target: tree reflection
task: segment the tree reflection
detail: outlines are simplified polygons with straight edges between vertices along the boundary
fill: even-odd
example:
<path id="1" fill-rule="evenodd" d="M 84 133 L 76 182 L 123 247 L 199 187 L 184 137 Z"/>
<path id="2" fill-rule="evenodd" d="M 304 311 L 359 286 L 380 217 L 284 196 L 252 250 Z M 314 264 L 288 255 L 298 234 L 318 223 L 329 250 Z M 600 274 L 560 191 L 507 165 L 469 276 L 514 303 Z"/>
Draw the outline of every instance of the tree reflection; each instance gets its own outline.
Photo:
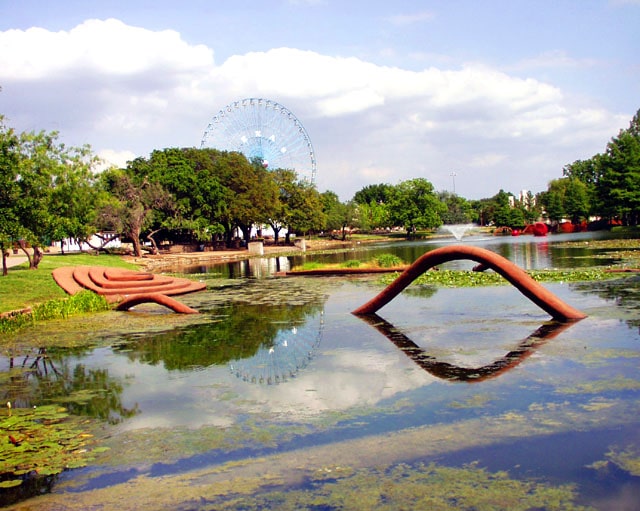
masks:
<path id="1" fill-rule="evenodd" d="M 309 315 L 314 315 L 323 308 L 321 304 L 292 305 L 258 305 L 234 304 L 222 308 L 212 322 L 138 338 L 132 338 L 114 347 L 114 351 L 124 352 L 129 359 L 152 365 L 163 364 L 167 370 L 191 370 L 216 365 L 224 365 L 234 360 L 246 359 L 255 355 L 260 348 L 270 348 L 275 347 L 279 332 L 304 325 Z"/>
<path id="2" fill-rule="evenodd" d="M 119 379 L 111 377 L 107 369 L 88 368 L 82 363 L 73 363 L 70 355 L 62 350 L 56 350 L 55 354 L 51 354 L 44 348 L 40 348 L 36 353 L 9 357 L 9 371 L 4 375 L 7 381 L 2 390 L 2 400 L 11 402 L 14 407 L 25 408 L 51 403 L 63 405 L 70 414 L 97 418 L 115 424 L 138 413 L 138 407 L 128 408 L 122 405 L 121 396 L 124 387 Z"/>
<path id="3" fill-rule="evenodd" d="M 572 323 L 549 322 L 542 325 L 528 337 L 518 343 L 517 347 L 502 357 L 487 365 L 474 368 L 463 367 L 440 361 L 430 355 L 393 325 L 376 314 L 358 316 L 375 328 L 398 347 L 418 365 L 431 374 L 439 378 L 452 381 L 479 382 L 496 377 L 514 368 L 531 355 L 543 344 L 571 326 Z"/>

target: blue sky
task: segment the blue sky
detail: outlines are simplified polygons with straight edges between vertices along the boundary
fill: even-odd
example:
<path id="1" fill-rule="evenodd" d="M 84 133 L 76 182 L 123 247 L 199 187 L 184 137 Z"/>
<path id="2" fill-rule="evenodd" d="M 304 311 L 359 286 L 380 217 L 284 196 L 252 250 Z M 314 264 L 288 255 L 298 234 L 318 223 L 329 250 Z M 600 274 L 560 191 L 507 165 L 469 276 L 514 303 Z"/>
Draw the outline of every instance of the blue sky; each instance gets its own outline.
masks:
<path id="1" fill-rule="evenodd" d="M 551 179 L 561 177 L 563 165 L 603 152 L 608 140 L 627 125 L 640 106 L 640 0 L 430 1 L 265 0 L 201 1 L 67 1 L 0 0 L 0 110 L 9 125 L 19 130 L 57 130 L 67 145 L 88 144 L 107 161 L 122 166 L 127 160 L 165 147 L 198 146 L 209 120 L 225 105 L 246 97 L 267 97 L 289 108 L 304 125 L 314 145 L 318 165 L 317 182 L 320 191 L 333 190 L 345 201 L 365 185 L 425 177 L 439 190 L 452 190 L 454 172 L 456 193 L 471 199 L 493 196 L 501 188 L 516 194 L 521 190 L 543 191 Z"/>

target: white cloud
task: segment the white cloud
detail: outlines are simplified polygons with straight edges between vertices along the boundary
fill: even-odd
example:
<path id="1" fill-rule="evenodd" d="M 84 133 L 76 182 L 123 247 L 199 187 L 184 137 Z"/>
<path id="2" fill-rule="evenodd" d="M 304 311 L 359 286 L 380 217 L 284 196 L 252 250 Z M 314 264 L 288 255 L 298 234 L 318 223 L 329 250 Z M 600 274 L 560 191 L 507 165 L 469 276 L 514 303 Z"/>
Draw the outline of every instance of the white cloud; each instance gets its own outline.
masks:
<path id="1" fill-rule="evenodd" d="M 213 64 L 213 52 L 203 45 L 191 46 L 182 40 L 177 32 L 169 30 L 155 32 L 142 28 L 129 26 L 118 20 L 88 20 L 69 31 L 52 32 L 39 28 L 31 28 L 27 30 L 10 30 L 0 35 L 0 66 L 3 70 L 3 77 L 11 79 L 36 80 L 63 76 L 70 72 L 96 73 L 114 76 L 129 76 L 153 70 L 170 69 L 173 73 L 205 68 Z"/>
<path id="2" fill-rule="evenodd" d="M 628 118 L 565 98 L 561 88 L 532 78 L 523 78 L 486 66 L 471 63 L 458 68 L 430 67 L 417 71 L 378 65 L 354 57 L 338 57 L 292 48 L 280 48 L 234 56 L 216 66 L 211 48 L 186 43 L 176 31 L 153 31 L 110 20 L 89 20 L 68 31 L 52 32 L 37 28 L 0 32 L 0 75 L 2 111 L 17 129 L 57 129 L 68 145 L 91 144 L 97 152 L 112 150 L 126 157 L 147 156 L 152 150 L 175 146 L 197 146 L 210 117 L 228 103 L 246 97 L 266 97 L 285 105 L 302 121 L 312 139 L 318 159 L 318 188 L 334 190 L 346 201 L 361 187 L 380 181 L 391 182 L 425 176 L 438 189 L 449 189 L 451 169 L 468 165 L 477 172 L 459 184 L 457 192 L 470 198 L 493 195 L 498 189 L 539 191 L 546 187 L 547 175 L 560 175 L 563 164 L 601 152 L 608 139 L 628 124 Z M 566 58 L 559 52 L 555 60 Z"/>
<path id="3" fill-rule="evenodd" d="M 96 170 L 99 171 L 112 167 L 125 168 L 128 161 L 131 161 L 137 157 L 134 152 L 125 150 L 123 151 L 118 151 L 110 149 L 103 149 L 96 154 L 100 159 L 102 163 L 98 167 Z"/>

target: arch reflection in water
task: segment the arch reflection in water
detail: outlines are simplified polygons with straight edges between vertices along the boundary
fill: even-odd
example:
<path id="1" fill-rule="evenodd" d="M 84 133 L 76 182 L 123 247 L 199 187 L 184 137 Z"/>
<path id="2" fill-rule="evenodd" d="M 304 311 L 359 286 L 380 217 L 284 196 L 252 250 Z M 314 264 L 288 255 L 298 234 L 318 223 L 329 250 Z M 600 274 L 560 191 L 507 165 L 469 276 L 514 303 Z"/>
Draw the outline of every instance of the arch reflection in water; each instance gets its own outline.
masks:
<path id="1" fill-rule="evenodd" d="M 305 323 L 280 330 L 271 344 L 267 346 L 261 346 L 255 354 L 248 358 L 232 360 L 229 364 L 231 372 L 246 382 L 257 384 L 278 384 L 296 376 L 301 370 L 305 368 L 313 357 L 321 341 L 324 327 L 324 311 L 320 310 L 316 315 L 309 317 Z"/>
<path id="2" fill-rule="evenodd" d="M 389 322 L 375 314 L 358 317 L 375 328 L 397 346 L 419 366 L 434 376 L 444 380 L 474 383 L 497 377 L 502 374 L 512 369 L 534 353 L 539 347 L 571 326 L 572 324 L 553 321 L 545 323 L 526 338 L 520 341 L 515 348 L 504 356 L 484 366 L 472 368 L 463 367 L 437 360 Z"/>

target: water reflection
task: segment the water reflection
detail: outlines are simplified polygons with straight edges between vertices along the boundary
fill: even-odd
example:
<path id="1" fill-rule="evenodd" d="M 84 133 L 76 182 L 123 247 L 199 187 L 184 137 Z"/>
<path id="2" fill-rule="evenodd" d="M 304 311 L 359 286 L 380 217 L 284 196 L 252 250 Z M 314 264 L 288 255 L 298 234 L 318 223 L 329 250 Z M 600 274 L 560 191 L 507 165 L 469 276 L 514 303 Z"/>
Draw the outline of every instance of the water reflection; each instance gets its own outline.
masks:
<path id="1" fill-rule="evenodd" d="M 367 243 L 352 242 L 344 245 L 341 251 L 324 253 L 304 253 L 294 256 L 266 257 L 213 265 L 204 264 L 180 269 L 186 273 L 211 273 L 225 278 L 268 277 L 280 271 L 286 271 L 303 265 L 308 262 L 331 263 L 342 263 L 355 259 L 365 262 L 370 261 L 383 254 L 393 253 L 407 263 L 411 263 L 430 250 L 455 243 L 461 243 L 454 238 L 445 237 L 426 240 Z M 551 235 L 547 237 L 519 236 L 466 235 L 461 242 L 465 244 L 483 247 L 496 252 L 526 270 L 556 268 L 570 268 L 609 265 L 616 261 L 611 258 L 599 258 L 599 252 L 589 247 L 588 240 L 611 238 L 612 234 L 606 231 Z M 458 269 L 471 269 L 470 263 L 463 261 L 447 263 L 448 267 Z M 563 247 L 557 245 L 566 241 L 585 241 L 584 247 Z"/>
<path id="2" fill-rule="evenodd" d="M 2 402 L 11 402 L 15 408 L 29 408 L 33 406 L 51 403 L 63 404 L 70 414 L 98 418 L 114 425 L 139 413 L 137 404 L 127 407 L 123 405 L 121 397 L 123 390 L 123 385 L 121 379 L 110 376 L 108 369 L 87 367 L 84 363 L 75 361 L 70 355 L 70 350 L 53 350 L 48 352 L 46 348 L 39 348 L 36 353 L 19 356 L 8 357 L 9 371 L 4 375 L 7 381 L 3 382 L 1 395 Z"/>
<path id="3" fill-rule="evenodd" d="M 459 366 L 438 360 L 429 354 L 393 325 L 376 314 L 358 316 L 381 333 L 400 349 L 419 366 L 431 374 L 441 379 L 452 381 L 472 382 L 479 382 L 496 377 L 512 369 L 534 353 L 536 349 L 549 340 L 555 337 L 572 325 L 572 323 L 549 322 L 542 325 L 525 339 L 519 342 L 516 348 L 500 358 L 489 364 L 480 367 L 468 368 Z"/>
<path id="4" fill-rule="evenodd" d="M 301 370 L 305 368 L 313 356 L 321 341 L 324 323 L 324 314 L 322 310 L 315 318 L 297 326 L 293 326 L 279 331 L 270 346 L 261 346 L 255 355 L 249 358 L 232 360 L 229 365 L 232 373 L 243 380 L 251 383 L 266 384 L 278 384 L 296 376 Z M 317 325 L 315 319 L 319 320 Z"/>
<path id="5" fill-rule="evenodd" d="M 249 305 L 232 304 L 219 309 L 211 322 L 142 337 L 126 336 L 124 340 L 113 347 L 115 353 L 124 353 L 130 360 L 152 365 L 162 364 L 168 371 L 188 371 L 205 368 L 214 365 L 224 365 L 231 362 L 258 356 L 265 350 L 281 350 L 282 339 L 294 329 L 303 328 L 309 317 L 320 312 L 322 305 L 313 303 L 305 305 L 275 307 L 263 304 Z"/>

